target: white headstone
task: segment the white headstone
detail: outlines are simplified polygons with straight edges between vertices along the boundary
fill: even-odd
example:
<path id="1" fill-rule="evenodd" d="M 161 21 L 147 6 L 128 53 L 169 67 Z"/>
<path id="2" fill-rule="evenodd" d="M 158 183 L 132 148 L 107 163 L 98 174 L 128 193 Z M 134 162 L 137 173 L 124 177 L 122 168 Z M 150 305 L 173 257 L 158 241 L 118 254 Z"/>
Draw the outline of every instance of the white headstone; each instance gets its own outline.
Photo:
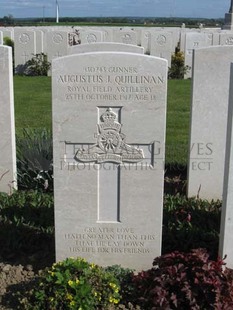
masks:
<path id="1" fill-rule="evenodd" d="M 39 30 L 35 29 L 36 37 L 36 54 L 40 54 L 40 53 L 44 52 L 44 44 L 43 46 L 44 40 L 44 32 L 38 29 Z"/>
<path id="2" fill-rule="evenodd" d="M 54 179 L 55 197 L 56 257 L 58 261 L 70 256 L 81 256 L 103 266 L 117 264 L 139 270 L 150 267 L 154 257 L 160 255 L 162 223 L 165 131 L 167 62 L 155 57 L 126 53 L 103 52 L 74 55 L 54 60 L 52 73 L 53 111 Z"/>
<path id="3" fill-rule="evenodd" d="M 1 27 L 0 30 L 3 34 L 3 38 L 6 37 L 10 37 L 8 38 L 13 39 L 13 32 L 14 32 L 13 28 L 9 28 Z"/>
<path id="4" fill-rule="evenodd" d="M 193 50 L 210 46 L 212 45 L 212 41 L 211 41 L 209 36 L 205 33 L 189 32 L 187 32 L 185 38 L 185 65 L 192 67 L 193 51 Z M 190 78 L 192 74 L 190 69 L 185 76 L 186 78 Z"/>
<path id="5" fill-rule="evenodd" d="M 225 151 L 226 131 L 229 89 L 230 69 L 230 64 L 233 60 L 233 47 L 227 46 L 218 46 L 202 49 L 198 49 L 194 51 L 193 75 L 193 88 L 191 114 L 190 141 L 189 169 L 188 178 L 188 196 L 198 196 L 204 199 L 222 199 L 223 176 Z"/>
<path id="6" fill-rule="evenodd" d="M 170 68 L 171 64 L 171 56 L 174 51 L 173 49 L 172 38 L 172 34 L 168 32 L 158 31 L 154 31 L 156 32 L 151 33 L 150 46 L 150 55 L 160 57 L 165 59 L 168 61 L 168 65 Z"/>
<path id="7" fill-rule="evenodd" d="M 220 238 L 219 245 L 219 254 L 222 258 L 227 255 L 225 262 L 227 263 L 226 267 L 233 269 L 233 207 L 233 190 L 232 192 L 233 184 L 233 134 L 232 130 L 233 112 L 233 64 L 231 64 L 231 72 L 230 87 L 229 104 L 228 113 L 227 132 L 226 147 L 225 166 L 224 181 L 223 192 L 223 200 L 221 218 Z"/>
<path id="8" fill-rule="evenodd" d="M 66 56 L 68 52 L 68 32 L 62 31 L 56 30 L 58 31 L 53 30 L 55 31 L 50 31 L 46 33 L 45 32 L 46 44 L 45 44 L 47 51 L 44 52 L 46 53 L 48 57 L 48 61 L 52 62 L 52 60 L 59 57 Z"/>
<path id="9" fill-rule="evenodd" d="M 233 46 L 233 34 L 232 32 L 230 33 L 221 33 L 220 36 L 220 45 L 224 45 Z"/>
<path id="10" fill-rule="evenodd" d="M 88 44 L 92 43 L 101 42 L 103 41 L 103 32 L 101 31 L 93 30 L 89 29 L 91 30 L 81 30 L 80 33 L 81 44 Z"/>
<path id="11" fill-rule="evenodd" d="M 68 54 L 76 54 L 94 52 L 99 52 L 106 51 L 104 52 L 110 51 L 121 52 L 125 52 L 143 54 L 144 52 L 144 48 L 139 46 L 126 44 L 116 43 L 111 43 L 101 42 L 103 43 L 83 44 L 75 45 L 69 48 L 68 50 Z"/>
<path id="12" fill-rule="evenodd" d="M 23 67 L 28 60 L 32 59 L 32 58 L 36 53 L 36 38 L 35 33 L 36 32 L 25 29 L 18 28 L 14 30 L 14 50 L 15 68 L 15 72 L 18 73 L 22 71 L 23 71 Z"/>
<path id="13" fill-rule="evenodd" d="M 17 188 L 16 175 L 16 160 L 15 137 L 14 108 L 13 85 L 12 51 L 11 48 L 6 46 L 0 46 L 0 130 L 1 134 L 0 145 L 0 192 L 4 192 L 11 193 L 13 188 Z"/>
<path id="14" fill-rule="evenodd" d="M 135 31 L 129 30 L 121 29 L 119 30 L 114 30 L 113 34 L 113 38 L 114 42 L 116 42 L 126 44 L 137 45 L 138 40 L 137 37 L 137 33 Z"/>
<path id="15" fill-rule="evenodd" d="M 148 29 L 144 28 L 142 32 L 141 43 L 141 45 L 144 49 L 145 54 L 150 54 L 151 37 L 151 33 Z"/>

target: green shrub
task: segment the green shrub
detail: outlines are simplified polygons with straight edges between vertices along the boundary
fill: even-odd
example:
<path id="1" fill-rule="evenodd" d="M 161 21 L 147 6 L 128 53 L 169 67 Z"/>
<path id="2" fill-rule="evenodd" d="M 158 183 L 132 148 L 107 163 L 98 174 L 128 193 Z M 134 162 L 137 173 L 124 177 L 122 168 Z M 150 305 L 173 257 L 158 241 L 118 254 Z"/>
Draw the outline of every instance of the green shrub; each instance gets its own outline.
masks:
<path id="1" fill-rule="evenodd" d="M 9 46 L 13 48 L 14 48 L 14 42 L 11 38 L 6 36 L 6 37 L 3 38 L 3 44 L 7 46 Z"/>
<path id="2" fill-rule="evenodd" d="M 186 198 L 185 196 L 177 195 L 176 196 L 166 195 L 164 198 L 163 221 L 162 254 L 165 254 L 176 250 L 184 252 L 188 252 L 192 249 L 199 248 L 206 248 L 212 259 L 216 259 L 218 254 L 218 248 L 220 225 L 220 219 L 221 201 L 211 201 L 211 202 L 194 198 Z"/>
<path id="3" fill-rule="evenodd" d="M 47 74 L 51 66 L 51 64 L 47 59 L 47 55 L 43 53 L 38 53 L 40 54 L 35 54 L 32 58 L 25 63 L 24 68 L 24 74 L 30 76 L 47 76 Z"/>
<path id="4" fill-rule="evenodd" d="M 35 269 L 43 268 L 54 261 L 54 213 L 53 196 L 50 194 L 33 191 L 29 192 L 19 191 L 15 191 L 11 196 L 3 193 L 0 194 L 0 240 L 1 256 L 3 260 L 13 259 L 21 264 L 27 261 L 27 263 L 33 264 Z"/>
<path id="5" fill-rule="evenodd" d="M 119 283 L 113 275 L 97 265 L 88 263 L 87 261 L 81 258 L 67 258 L 66 260 L 55 264 L 40 277 L 38 284 L 31 292 L 21 298 L 21 309 L 46 310 L 64 310 L 69 309 L 82 310 L 107 309 L 107 307 L 118 303 L 120 298 L 119 291 Z"/>
<path id="6" fill-rule="evenodd" d="M 168 77 L 170 79 L 183 79 L 185 74 L 191 69 L 189 66 L 185 65 L 185 61 L 183 52 L 177 51 L 173 54 L 171 60 L 171 67 L 169 68 Z"/>
<path id="7" fill-rule="evenodd" d="M 134 290 L 133 283 L 134 271 L 130 269 L 121 267 L 120 265 L 115 265 L 104 268 L 108 272 L 109 272 L 114 275 L 114 276 L 118 281 L 120 284 L 120 288 L 121 304 L 126 305 L 126 306 L 130 303 L 132 303 L 134 299 Z"/>
<path id="8" fill-rule="evenodd" d="M 223 271 L 223 261 L 219 259 L 216 261 L 210 261 L 206 251 L 202 249 L 197 249 L 189 253 L 175 252 L 161 256 L 155 259 L 153 264 L 153 268 L 149 270 L 141 272 L 134 277 L 135 291 L 135 302 L 140 305 L 143 309 L 177 309 L 181 310 L 192 309 L 233 309 L 233 295 L 232 274 L 229 270 Z"/>

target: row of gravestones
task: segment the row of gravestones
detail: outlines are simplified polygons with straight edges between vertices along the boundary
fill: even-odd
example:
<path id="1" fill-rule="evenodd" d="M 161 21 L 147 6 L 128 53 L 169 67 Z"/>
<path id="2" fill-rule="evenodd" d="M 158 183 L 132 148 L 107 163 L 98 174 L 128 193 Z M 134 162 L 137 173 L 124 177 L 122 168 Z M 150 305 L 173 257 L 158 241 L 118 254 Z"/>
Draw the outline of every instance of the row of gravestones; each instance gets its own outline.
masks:
<path id="1" fill-rule="evenodd" d="M 137 51 L 114 51 L 114 43 L 111 52 L 108 44 L 108 50 L 90 51 L 55 59 L 52 64 L 54 184 L 56 228 L 56 249 L 57 261 L 69 256 L 81 256 L 103 265 L 120 264 L 124 266 L 138 269 L 149 268 L 154 257 L 160 254 L 162 222 L 165 132 L 166 123 L 167 61 L 162 59 L 143 55 Z M 233 61 L 233 47 L 222 46 L 194 50 L 193 81 L 188 188 L 188 195 L 208 199 L 221 199 L 224 187 L 220 251 L 221 256 L 228 254 L 227 262 L 229 267 L 233 268 L 232 237 L 232 204 L 231 189 L 233 180 L 232 131 L 232 108 L 233 86 L 230 91 L 229 109 L 228 102 L 230 79 L 230 65 Z M 8 191 L 8 187 L 15 187 L 16 173 L 12 69 L 10 48 L 0 45 L 0 122 L 2 137 L 0 141 L 1 159 L 1 176 L 0 185 L 1 191 Z"/>
<path id="2" fill-rule="evenodd" d="M 122 28 L 112 27 L 95 27 L 91 28 L 87 27 L 80 28 L 74 27 L 17 27 L 13 28 L 0 28 L 0 45 L 4 37 L 9 37 L 14 40 L 15 48 L 15 62 L 16 72 L 20 72 L 27 60 L 31 59 L 34 55 L 42 52 L 48 55 L 48 59 L 50 62 L 55 58 L 70 54 L 70 46 L 80 44 L 86 44 L 100 42 L 114 42 L 140 46 L 144 49 L 144 53 L 163 58 L 167 60 L 170 67 L 171 62 L 171 55 L 175 52 L 175 48 L 179 45 L 185 56 L 185 65 L 192 66 L 192 54 L 194 49 L 212 46 L 223 45 L 233 45 L 233 33 L 228 31 L 217 28 L 213 29 L 200 29 L 172 28 L 152 28 L 142 27 L 134 28 L 126 27 Z M 191 70 L 186 74 L 186 78 L 191 77 Z"/>

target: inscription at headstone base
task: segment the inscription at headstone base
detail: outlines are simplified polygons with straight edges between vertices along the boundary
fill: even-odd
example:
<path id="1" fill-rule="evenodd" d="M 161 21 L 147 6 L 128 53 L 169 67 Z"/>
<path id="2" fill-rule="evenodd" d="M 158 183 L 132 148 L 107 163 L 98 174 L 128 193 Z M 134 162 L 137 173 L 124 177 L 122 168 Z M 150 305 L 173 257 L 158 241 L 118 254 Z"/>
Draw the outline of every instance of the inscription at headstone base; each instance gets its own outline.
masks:
<path id="1" fill-rule="evenodd" d="M 151 267 L 154 257 L 161 254 L 161 241 L 162 219 L 164 162 L 165 124 L 167 75 L 167 61 L 153 57 L 130 53 L 100 52 L 75 55 L 54 60 L 52 73 L 53 87 L 53 113 L 55 212 L 56 240 L 56 257 L 58 261 L 70 256 L 80 256 L 103 266 L 117 264 L 138 270 Z"/>

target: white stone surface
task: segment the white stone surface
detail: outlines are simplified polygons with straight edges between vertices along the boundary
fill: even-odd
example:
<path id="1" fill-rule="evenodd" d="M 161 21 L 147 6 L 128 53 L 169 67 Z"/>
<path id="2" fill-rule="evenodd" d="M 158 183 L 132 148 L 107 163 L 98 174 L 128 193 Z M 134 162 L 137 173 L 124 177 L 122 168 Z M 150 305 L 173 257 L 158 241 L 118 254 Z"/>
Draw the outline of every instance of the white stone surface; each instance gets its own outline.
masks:
<path id="1" fill-rule="evenodd" d="M 103 33 L 102 31 L 98 31 L 90 29 L 91 30 L 86 30 L 82 29 L 80 32 L 81 44 L 88 44 L 92 43 L 101 42 L 103 41 Z"/>
<path id="2" fill-rule="evenodd" d="M 232 130 L 233 110 L 233 64 L 231 64 L 231 73 L 230 86 L 229 105 L 228 114 L 227 133 L 226 145 L 225 168 L 224 178 L 223 195 L 223 200 L 221 218 L 220 240 L 219 245 L 219 255 L 223 258 L 226 254 L 226 259 L 224 260 L 227 264 L 226 267 L 233 269 L 233 207 L 233 190 L 232 192 L 233 184 L 233 134 Z"/>
<path id="3" fill-rule="evenodd" d="M 117 264 L 138 270 L 150 268 L 154 257 L 161 254 L 164 164 L 165 125 L 166 115 L 167 71 L 167 61 L 154 57 L 128 53 L 98 52 L 67 56 L 54 60 L 52 65 L 53 121 L 54 176 L 56 244 L 56 257 L 58 261 L 70 256 L 80 256 L 103 266 Z"/>
<path id="4" fill-rule="evenodd" d="M 8 37 L 12 39 L 13 39 L 13 31 L 14 33 L 13 28 L 10 28 L 0 27 L 0 30 L 3 34 L 3 39 L 4 37 Z"/>
<path id="5" fill-rule="evenodd" d="M 210 34 L 193 32 L 187 32 L 185 38 L 185 65 L 190 66 L 192 69 L 193 50 L 201 48 L 208 47 L 212 45 L 212 42 L 209 35 Z M 192 70 L 189 70 L 185 76 L 186 78 L 190 78 L 192 75 Z"/>
<path id="6" fill-rule="evenodd" d="M 170 68 L 171 64 L 171 58 L 172 52 L 174 52 L 173 48 L 172 39 L 172 34 L 168 32 L 160 31 L 156 31 L 152 33 L 151 34 L 150 45 L 149 50 L 150 48 L 150 55 L 163 58 L 167 60 L 168 61 L 168 65 Z"/>
<path id="7" fill-rule="evenodd" d="M 34 31 L 31 31 L 26 29 L 16 28 L 14 31 L 14 48 L 15 68 L 15 72 L 18 73 L 22 71 L 25 64 L 28 60 L 32 59 L 32 58 L 36 53 L 36 36 Z"/>
<path id="8" fill-rule="evenodd" d="M 1 134 L 0 145 L 0 192 L 11 193 L 13 188 L 17 189 L 16 174 L 16 161 L 15 138 L 14 108 L 13 86 L 13 82 L 12 55 L 12 51 L 10 47 L 0 46 L 0 130 Z"/>
<path id="9" fill-rule="evenodd" d="M 119 30 L 114 30 L 113 33 L 113 41 L 116 42 L 126 44 L 137 45 L 138 40 L 136 32 L 129 29 L 129 30 L 123 28 Z"/>
<path id="10" fill-rule="evenodd" d="M 83 53 L 107 51 L 124 52 L 134 53 L 143 54 L 144 52 L 144 48 L 139 46 L 126 44 L 118 43 L 112 43 L 100 42 L 102 43 L 84 44 L 74 45 L 68 49 L 68 54 L 78 54 Z"/>
<path id="11" fill-rule="evenodd" d="M 52 62 L 52 60 L 59 57 L 66 56 L 68 52 L 68 32 L 64 31 L 54 30 L 55 31 L 50 31 L 46 33 L 45 34 L 45 39 L 46 43 L 45 45 L 47 50 L 46 53 L 48 57 L 48 61 Z"/>
<path id="12" fill-rule="evenodd" d="M 189 173 L 188 178 L 188 196 L 198 196 L 204 199 L 222 199 L 224 165 L 226 134 L 226 129 L 228 105 L 230 70 L 230 64 L 233 60 L 233 47 L 227 46 L 220 46 L 194 50 L 193 88 L 191 114 L 190 143 Z"/>
<path id="13" fill-rule="evenodd" d="M 44 32 L 40 30 L 35 29 L 36 37 L 36 54 L 39 54 L 44 52 Z"/>
<path id="14" fill-rule="evenodd" d="M 142 32 L 141 43 L 141 45 L 144 49 L 144 53 L 149 55 L 150 54 L 151 34 L 150 30 L 146 28 L 144 28 Z"/>
<path id="15" fill-rule="evenodd" d="M 226 45 L 233 46 L 233 32 L 228 32 L 226 33 L 221 33 L 220 36 L 220 45 Z"/>

